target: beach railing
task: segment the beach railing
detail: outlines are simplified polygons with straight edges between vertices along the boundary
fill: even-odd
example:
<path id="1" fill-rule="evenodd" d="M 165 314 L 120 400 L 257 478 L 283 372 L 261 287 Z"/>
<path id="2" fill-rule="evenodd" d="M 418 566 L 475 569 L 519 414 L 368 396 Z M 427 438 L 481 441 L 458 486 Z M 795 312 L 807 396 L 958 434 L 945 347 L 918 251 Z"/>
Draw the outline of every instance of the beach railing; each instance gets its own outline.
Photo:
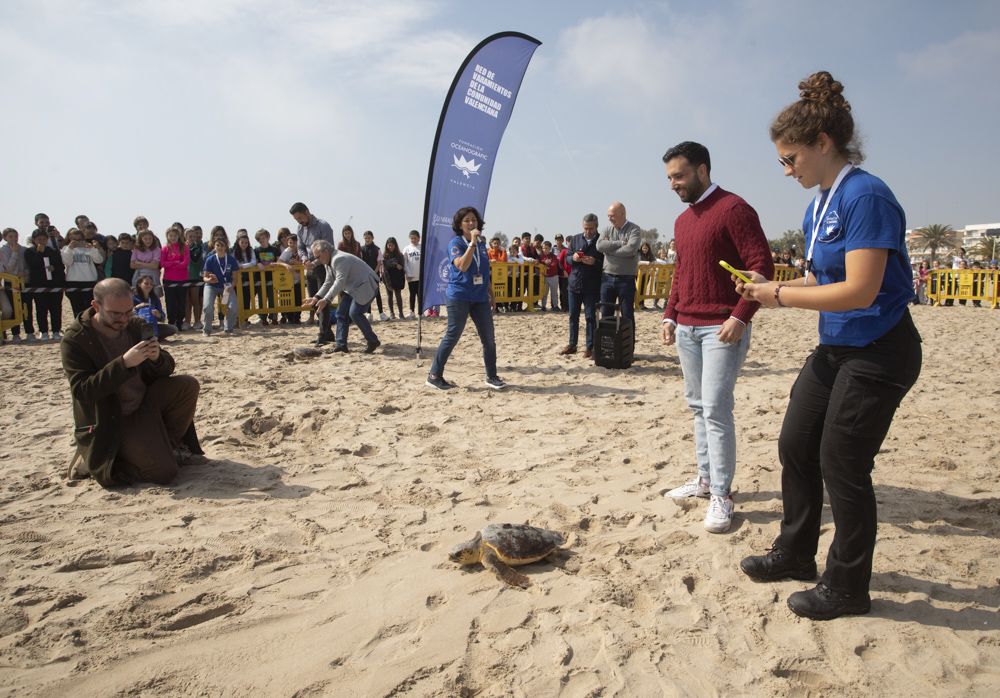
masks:
<path id="1" fill-rule="evenodd" d="M 669 296 L 675 268 L 675 264 L 640 263 L 638 267 L 634 308 L 639 309 L 646 300 L 666 300 Z"/>
<path id="2" fill-rule="evenodd" d="M 263 269 L 257 268 L 241 269 L 233 274 L 233 283 L 237 298 L 236 304 L 240 325 L 254 315 L 299 312 L 306 310 L 301 304 L 301 300 L 307 298 L 305 268 L 299 265 L 288 268 L 278 265 L 271 265 Z M 295 303 L 295 292 L 297 286 L 300 290 L 299 303 Z M 295 273 L 300 274 L 298 283 L 294 278 Z M 337 306 L 335 301 L 330 307 Z"/>
<path id="3" fill-rule="evenodd" d="M 0 293 L 5 292 L 9 294 L 12 307 L 10 317 L 4 315 L 0 317 L 0 342 L 2 342 L 3 333 L 10 329 L 21 325 L 24 318 L 24 309 L 22 297 L 22 291 L 23 285 L 22 281 L 18 276 L 7 273 L 0 273 Z"/>
<path id="4" fill-rule="evenodd" d="M 963 269 L 939 269 L 929 271 L 927 281 L 927 296 L 933 305 L 940 306 L 947 300 L 976 301 L 987 304 L 995 310 L 1000 304 L 1000 272 L 993 270 Z"/>
<path id="5" fill-rule="evenodd" d="M 536 310 L 535 303 L 540 301 L 546 289 L 544 278 L 545 266 L 534 262 L 521 263 L 501 262 L 490 262 L 490 268 L 495 303 L 525 303 L 529 311 Z"/>

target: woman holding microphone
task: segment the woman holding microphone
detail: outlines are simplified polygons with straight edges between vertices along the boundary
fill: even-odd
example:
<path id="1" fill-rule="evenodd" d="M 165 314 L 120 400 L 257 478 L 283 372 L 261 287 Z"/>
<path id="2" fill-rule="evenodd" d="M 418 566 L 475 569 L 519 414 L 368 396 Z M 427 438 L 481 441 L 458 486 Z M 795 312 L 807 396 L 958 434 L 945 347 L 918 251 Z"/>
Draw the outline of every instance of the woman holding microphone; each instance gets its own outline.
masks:
<path id="1" fill-rule="evenodd" d="M 907 309 L 914 294 L 905 238 L 905 215 L 890 189 L 881 180 L 858 167 L 863 158 L 855 138 L 851 107 L 842 94 L 843 86 L 824 70 L 799 83 L 800 99 L 786 107 L 774 120 L 769 131 L 786 176 L 792 177 L 806 189 L 819 188 L 805 213 L 807 276 L 778 284 L 749 271 L 753 283 L 736 282 L 737 292 L 767 308 L 793 307 L 819 311 L 819 343 L 795 380 L 779 438 L 779 456 L 782 467 L 783 516 L 780 533 L 769 553 L 744 558 L 740 568 L 755 581 L 814 580 L 825 484 L 836 529 L 818 586 L 789 595 L 788 605 L 795 614 L 820 621 L 870 611 L 869 587 L 877 525 L 876 501 L 871 478 L 875 459 L 900 403 L 919 375 L 921 366 L 921 340 Z"/>
<path id="2" fill-rule="evenodd" d="M 448 245 L 449 264 L 449 280 L 446 293 L 447 327 L 432 363 L 426 384 L 441 391 L 456 387 L 444 380 L 443 371 L 448 358 L 462 336 L 467 320 L 471 316 L 482 344 L 487 388 L 503 390 L 507 385 L 497 374 L 493 313 L 494 303 L 488 251 L 482 236 L 484 223 L 477 209 L 469 206 L 458 210 L 454 216 L 452 228 L 456 235 Z"/>

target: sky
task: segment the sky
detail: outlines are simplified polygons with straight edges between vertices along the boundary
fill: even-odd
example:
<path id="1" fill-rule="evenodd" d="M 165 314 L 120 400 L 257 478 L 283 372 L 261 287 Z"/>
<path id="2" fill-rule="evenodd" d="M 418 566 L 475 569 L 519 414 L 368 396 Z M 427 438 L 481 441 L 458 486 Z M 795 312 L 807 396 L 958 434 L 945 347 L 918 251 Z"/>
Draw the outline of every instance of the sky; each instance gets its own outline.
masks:
<path id="1" fill-rule="evenodd" d="M 799 226 L 812 195 L 782 173 L 766 129 L 778 110 L 797 98 L 797 81 L 823 68 L 843 83 L 868 154 L 865 167 L 889 183 L 907 214 L 907 227 L 943 222 L 956 227 L 1000 220 L 1000 3 L 993 0 L 838 2 L 727 0 L 712 2 L 520 2 L 369 0 L 1 0 L 0 5 L 0 226 L 31 232 L 34 214 L 43 210 L 63 232 L 84 212 L 107 234 L 130 231 L 133 217 L 144 214 L 159 235 L 173 222 L 254 230 L 294 225 L 287 208 L 301 200 L 337 230 L 348 221 L 357 232 L 372 230 L 378 242 L 421 227 L 428 163 L 441 107 L 455 73 L 470 50 L 489 34 L 515 29 L 542 41 L 528 69 L 495 166 L 485 217 L 487 233 L 576 233 L 588 211 L 604 219 L 610 202 L 624 201 L 629 219 L 667 239 L 683 206 L 668 188 L 661 157 L 668 147 L 684 140 L 698 140 L 712 151 L 712 180 L 743 197 L 757 210 L 769 238 Z"/>

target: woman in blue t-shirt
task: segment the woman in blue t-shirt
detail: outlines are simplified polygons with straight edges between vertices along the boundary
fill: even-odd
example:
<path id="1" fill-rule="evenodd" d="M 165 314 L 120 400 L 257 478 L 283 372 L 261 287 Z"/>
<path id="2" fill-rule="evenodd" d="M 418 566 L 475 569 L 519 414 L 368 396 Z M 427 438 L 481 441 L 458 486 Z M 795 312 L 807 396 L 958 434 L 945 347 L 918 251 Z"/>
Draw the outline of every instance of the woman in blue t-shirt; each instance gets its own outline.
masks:
<path id="1" fill-rule="evenodd" d="M 444 380 L 443 373 L 446 362 L 463 333 L 467 320 L 471 316 L 482 344 L 487 387 L 500 390 L 506 387 L 506 383 L 497 375 L 493 314 L 494 304 L 488 252 L 482 236 L 484 223 L 477 209 L 468 206 L 458 210 L 454 216 L 452 229 L 457 235 L 448 243 L 449 268 L 449 280 L 446 293 L 447 301 L 447 328 L 436 353 L 426 382 L 428 386 L 445 391 L 455 386 Z"/>
<path id="2" fill-rule="evenodd" d="M 856 166 L 863 160 L 855 138 L 850 105 L 842 95 L 843 86 L 823 70 L 800 83 L 800 99 L 782 110 L 769 129 L 786 176 L 794 177 L 805 189 L 820 188 L 804 217 L 808 271 L 804 279 L 775 284 L 754 273 L 752 283 L 736 283 L 738 292 L 768 308 L 795 307 L 819 311 L 819 346 L 810 354 L 793 387 L 778 443 L 782 468 L 783 517 L 779 536 L 768 554 L 744 558 L 740 567 L 755 580 L 814 579 L 825 484 L 836 528 L 822 577 L 815 588 L 790 594 L 788 605 L 797 615 L 822 620 L 870 611 L 869 587 L 877 526 L 876 503 L 870 472 L 899 404 L 919 375 L 922 361 L 920 338 L 907 309 L 914 294 L 906 245 L 904 212 L 884 182 Z"/>

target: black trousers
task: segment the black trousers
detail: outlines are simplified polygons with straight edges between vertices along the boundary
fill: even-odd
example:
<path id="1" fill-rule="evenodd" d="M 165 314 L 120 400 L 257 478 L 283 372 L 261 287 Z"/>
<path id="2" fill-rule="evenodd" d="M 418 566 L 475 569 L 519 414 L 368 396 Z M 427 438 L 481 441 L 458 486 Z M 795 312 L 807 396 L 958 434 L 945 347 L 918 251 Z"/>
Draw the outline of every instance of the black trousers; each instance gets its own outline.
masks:
<path id="1" fill-rule="evenodd" d="M 404 317 L 404 309 L 401 291 L 403 290 L 392 287 L 389 283 L 386 284 L 389 312 L 394 313 L 393 307 L 394 297 L 397 306 L 400 318 Z"/>
<path id="2" fill-rule="evenodd" d="M 61 332 L 63 291 L 53 292 L 41 292 L 29 294 L 34 303 L 39 332 L 50 333 L 50 320 L 52 332 Z"/>
<path id="3" fill-rule="evenodd" d="M 183 281 L 175 282 L 165 280 L 163 286 L 165 299 L 167 322 L 179 329 L 182 325 L 186 311 L 186 306 L 188 295 L 188 288 L 179 284 L 188 283 Z"/>
<path id="4" fill-rule="evenodd" d="M 415 311 L 419 290 L 420 280 L 415 281 L 407 281 L 407 284 L 409 292 L 409 305 L 411 314 Z"/>
<path id="5" fill-rule="evenodd" d="M 898 324 L 884 336 L 864 348 L 819 345 L 809 357 L 792 388 L 790 400 L 779 439 L 779 456 L 782 467 L 783 521 L 776 545 L 803 559 L 816 555 L 817 550 L 825 484 L 836 530 L 821 581 L 836 590 L 852 594 L 868 593 L 877 528 L 876 502 L 871 476 L 874 462 L 900 402 L 919 376 L 922 359 L 920 337 L 907 310 Z"/>
<path id="6" fill-rule="evenodd" d="M 560 276 L 559 279 L 559 296 L 560 310 L 565 311 L 569 311 L 569 300 L 568 277 Z"/>

